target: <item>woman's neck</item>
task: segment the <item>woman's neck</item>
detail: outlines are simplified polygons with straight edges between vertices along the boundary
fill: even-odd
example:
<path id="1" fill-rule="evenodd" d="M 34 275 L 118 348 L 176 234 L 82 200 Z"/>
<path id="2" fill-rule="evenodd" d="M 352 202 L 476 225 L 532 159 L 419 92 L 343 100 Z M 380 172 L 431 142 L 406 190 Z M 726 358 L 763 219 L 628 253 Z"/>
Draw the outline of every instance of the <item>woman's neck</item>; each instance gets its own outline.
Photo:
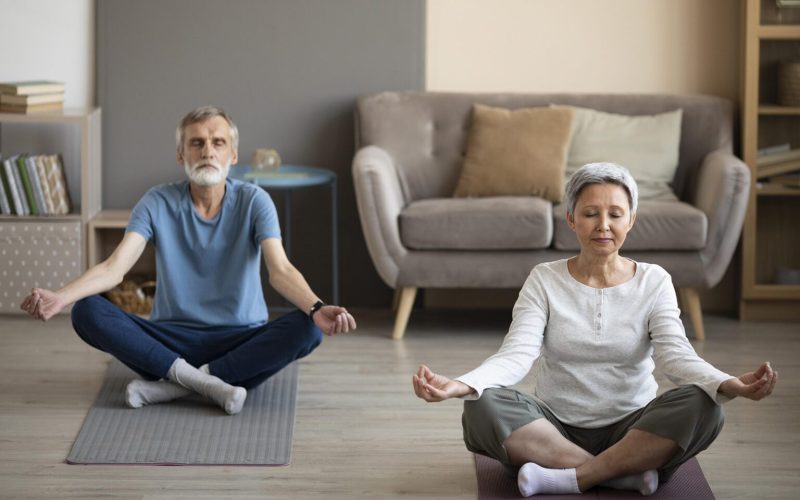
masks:
<path id="1" fill-rule="evenodd" d="M 615 286 L 630 280 L 635 273 L 635 263 L 616 254 L 605 256 L 597 256 L 582 253 L 568 260 L 568 269 L 573 278 L 586 285 L 595 288 L 606 288 Z"/>

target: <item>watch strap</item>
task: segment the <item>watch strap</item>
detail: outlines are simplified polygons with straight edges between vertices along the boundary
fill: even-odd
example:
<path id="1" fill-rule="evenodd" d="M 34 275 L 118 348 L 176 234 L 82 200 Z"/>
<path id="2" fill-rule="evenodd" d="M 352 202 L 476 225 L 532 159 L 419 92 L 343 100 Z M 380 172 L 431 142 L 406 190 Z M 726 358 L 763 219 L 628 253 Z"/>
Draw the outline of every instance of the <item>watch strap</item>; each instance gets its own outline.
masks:
<path id="1" fill-rule="evenodd" d="M 321 308 L 326 304 L 323 301 L 319 300 L 313 304 L 310 309 L 308 313 L 309 318 L 313 319 L 314 314 Z"/>

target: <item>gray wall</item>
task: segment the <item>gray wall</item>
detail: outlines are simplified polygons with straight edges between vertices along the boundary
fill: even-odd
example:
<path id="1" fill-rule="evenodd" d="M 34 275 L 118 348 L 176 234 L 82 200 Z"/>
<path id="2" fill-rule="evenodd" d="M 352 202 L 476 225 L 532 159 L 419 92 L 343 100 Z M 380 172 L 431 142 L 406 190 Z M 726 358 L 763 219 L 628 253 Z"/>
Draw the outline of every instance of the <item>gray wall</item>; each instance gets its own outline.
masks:
<path id="1" fill-rule="evenodd" d="M 339 175 L 340 301 L 346 305 L 387 305 L 391 293 L 379 279 L 368 256 L 357 216 L 350 166 L 354 151 L 352 110 L 357 96 L 385 90 L 418 89 L 424 88 L 425 0 L 152 0 L 104 0 L 97 3 L 97 67 L 98 103 L 103 109 L 103 208 L 130 208 L 150 186 L 183 178 L 175 159 L 174 127 L 185 112 L 204 104 L 222 105 L 240 126 L 240 163 L 247 163 L 256 147 L 277 148 L 285 163 L 316 165 L 332 169 Z M 330 300 L 329 249 L 329 193 L 323 186 L 294 193 L 293 260 L 320 296 Z M 280 209 L 283 201 L 280 193 L 273 196 Z"/>

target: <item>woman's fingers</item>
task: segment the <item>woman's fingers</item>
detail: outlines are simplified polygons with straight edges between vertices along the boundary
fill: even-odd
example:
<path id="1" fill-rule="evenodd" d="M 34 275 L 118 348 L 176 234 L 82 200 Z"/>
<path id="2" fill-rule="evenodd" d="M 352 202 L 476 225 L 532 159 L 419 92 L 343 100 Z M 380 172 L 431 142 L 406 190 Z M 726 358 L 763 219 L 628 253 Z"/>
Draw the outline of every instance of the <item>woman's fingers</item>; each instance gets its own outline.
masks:
<path id="1" fill-rule="evenodd" d="M 767 395 L 771 395 L 778 380 L 778 372 L 774 371 L 771 383 L 770 383 Z"/>
<path id="2" fill-rule="evenodd" d="M 425 390 L 433 397 L 432 401 L 442 401 L 449 398 L 445 391 L 439 389 L 430 384 L 425 384 Z"/>
<path id="3" fill-rule="evenodd" d="M 428 402 L 433 402 L 438 401 L 437 397 L 429 392 L 428 390 L 430 386 L 424 382 L 421 378 L 416 375 L 415 374 L 412 378 L 414 386 L 415 394 L 422 399 Z"/>
<path id="4" fill-rule="evenodd" d="M 776 383 L 777 379 L 777 372 L 771 371 L 771 374 L 764 383 L 764 385 L 758 390 L 756 394 L 759 400 L 769 396 L 772 392 Z"/>

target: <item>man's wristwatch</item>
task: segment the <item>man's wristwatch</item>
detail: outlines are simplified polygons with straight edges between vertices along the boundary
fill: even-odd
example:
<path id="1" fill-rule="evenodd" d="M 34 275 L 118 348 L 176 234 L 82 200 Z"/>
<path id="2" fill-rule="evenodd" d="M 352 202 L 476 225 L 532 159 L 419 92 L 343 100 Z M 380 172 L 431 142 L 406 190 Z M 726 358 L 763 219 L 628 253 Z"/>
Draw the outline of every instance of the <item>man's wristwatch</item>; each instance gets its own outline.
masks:
<path id="1" fill-rule="evenodd" d="M 314 314 L 321 308 L 326 304 L 320 300 L 319 300 L 313 304 L 310 309 L 308 313 L 309 318 L 313 319 Z"/>

